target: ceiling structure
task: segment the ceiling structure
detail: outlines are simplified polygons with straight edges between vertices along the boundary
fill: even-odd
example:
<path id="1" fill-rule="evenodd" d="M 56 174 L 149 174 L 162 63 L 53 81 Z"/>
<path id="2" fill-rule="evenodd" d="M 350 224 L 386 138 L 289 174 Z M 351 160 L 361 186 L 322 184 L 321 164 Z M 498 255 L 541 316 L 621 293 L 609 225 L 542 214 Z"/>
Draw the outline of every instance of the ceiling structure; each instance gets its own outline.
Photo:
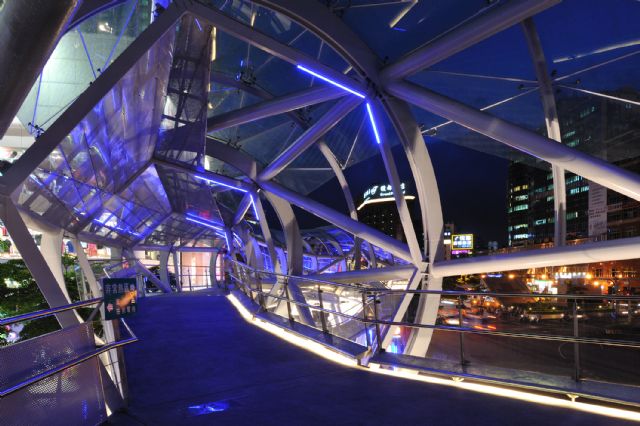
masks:
<path id="1" fill-rule="evenodd" d="M 518 161 L 526 161 L 553 172 L 556 202 L 562 205 L 565 171 L 570 171 L 636 200 L 640 199 L 640 176 L 613 164 L 638 155 L 636 146 L 603 153 L 601 140 L 575 147 L 562 143 L 562 105 L 588 96 L 631 109 L 639 108 L 637 70 L 639 4 L 628 0 L 417 1 L 341 0 L 331 1 L 265 0 L 172 1 L 153 18 L 148 2 L 88 0 L 79 10 L 20 109 L 17 117 L 38 138 L 32 147 L 11 159 L 12 166 L 3 171 L 0 183 L 19 211 L 82 239 L 116 247 L 233 247 L 246 229 L 262 236 L 275 260 L 270 227 L 281 227 L 288 260 L 287 273 L 301 276 L 303 241 L 292 205 L 307 211 L 350 236 L 333 233 L 323 251 L 342 256 L 363 241 L 388 255 L 416 268 L 408 288 L 415 289 L 428 271 L 427 287 L 438 291 L 442 277 L 463 266 L 468 273 L 525 266 L 543 256 L 547 265 L 559 262 L 536 250 L 524 255 L 446 262 L 442 260 L 442 216 L 439 192 L 427 146 L 433 137 Z M 388 181 L 394 193 L 406 244 L 359 222 L 344 169 L 379 154 L 385 164 L 375 181 Z M 425 236 L 416 235 L 400 186 L 398 167 L 391 148 L 400 145 L 413 175 Z M 332 177 L 338 179 L 344 192 L 335 196 L 347 209 L 324 205 L 306 196 Z M 574 263 L 592 260 L 588 252 L 564 246 L 564 217 L 556 216 L 556 248 L 571 253 Z M 427 297 L 418 315 L 427 323 L 434 320 L 439 298 Z M 428 343 L 429 330 L 418 330 L 416 344 L 409 350 L 420 353 Z M 610 244 L 597 253 L 606 258 L 620 258 L 618 246 Z M 280 224 L 268 223 L 262 203 L 272 206 Z M 411 295 L 407 295 L 396 315 L 403 315 Z M 322 239 L 324 231 L 306 235 L 306 239 Z M 596 19 L 603 12 L 612 17 L 605 24 Z M 621 255 L 640 257 L 633 249 Z M 607 25 L 600 31 L 592 31 L 593 25 Z"/>

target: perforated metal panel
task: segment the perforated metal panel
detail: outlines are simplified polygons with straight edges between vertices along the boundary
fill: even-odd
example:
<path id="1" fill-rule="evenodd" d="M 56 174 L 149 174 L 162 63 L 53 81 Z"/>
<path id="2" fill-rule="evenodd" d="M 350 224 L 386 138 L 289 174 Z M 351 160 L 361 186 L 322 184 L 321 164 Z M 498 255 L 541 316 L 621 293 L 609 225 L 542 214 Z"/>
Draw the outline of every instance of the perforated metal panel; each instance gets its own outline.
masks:
<path id="1" fill-rule="evenodd" d="M 106 420 L 103 392 L 96 357 L 40 381 L 0 399 L 0 425 L 34 425 L 38 424 L 55 425 L 98 424 Z M 0 387 L 4 388 L 15 385 L 29 378 L 72 360 L 94 349 L 95 345 L 91 324 L 81 325 L 34 338 L 11 346 L 0 348 Z"/>

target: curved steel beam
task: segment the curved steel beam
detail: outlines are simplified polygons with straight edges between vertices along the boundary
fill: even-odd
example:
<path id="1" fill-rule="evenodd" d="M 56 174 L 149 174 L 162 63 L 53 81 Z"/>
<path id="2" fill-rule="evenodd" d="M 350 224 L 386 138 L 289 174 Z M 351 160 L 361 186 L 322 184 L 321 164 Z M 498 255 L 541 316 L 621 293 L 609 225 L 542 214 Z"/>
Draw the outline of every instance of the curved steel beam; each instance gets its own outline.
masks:
<path id="1" fill-rule="evenodd" d="M 353 96 L 349 96 L 341 100 L 311 126 L 290 145 L 259 174 L 258 178 L 260 181 L 265 180 L 269 180 L 273 178 L 290 164 L 323 136 L 338 124 L 340 120 L 344 117 L 361 103 L 361 99 Z"/>
<path id="2" fill-rule="evenodd" d="M 561 143 L 561 134 L 558 115 L 552 82 L 548 70 L 543 48 L 538 35 L 535 24 L 532 18 L 528 18 L 522 22 L 522 26 L 533 63 L 538 81 L 543 109 L 545 116 L 545 122 L 549 139 L 551 139 Z M 565 170 L 556 165 L 552 165 L 552 171 L 554 195 L 554 242 L 556 246 L 561 246 L 565 244 L 566 240 L 566 199 Z"/>
<path id="3" fill-rule="evenodd" d="M 635 200 L 640 200 L 640 175 L 629 171 L 603 160 L 551 140 L 536 133 L 468 106 L 449 98 L 431 91 L 412 83 L 397 81 L 388 85 L 387 90 L 394 95 L 406 100 L 421 108 L 456 122 L 461 125 L 505 144 L 525 153 L 559 166 L 576 174 L 614 190 Z"/>
<path id="4" fill-rule="evenodd" d="M 341 97 L 345 95 L 345 91 L 333 86 L 315 86 L 308 89 L 286 95 L 276 98 L 272 98 L 263 102 L 255 104 L 207 118 L 207 132 L 219 131 L 226 128 L 233 127 L 254 121 L 288 112 Z"/>
<path id="5" fill-rule="evenodd" d="M 367 91 L 366 85 L 343 74 L 294 48 L 278 41 L 250 26 L 236 20 L 211 7 L 200 3 L 184 0 L 173 0 L 184 4 L 192 14 L 200 17 L 225 32 L 240 40 L 258 48 L 293 65 L 301 65 L 313 70 L 345 86 L 350 87 L 363 93 Z M 310 2 L 304 2 L 305 5 L 310 5 Z"/>
<path id="6" fill-rule="evenodd" d="M 409 161 L 418 192 L 426 241 L 425 248 L 430 263 L 443 255 L 442 235 L 443 224 L 442 213 L 437 183 L 424 140 L 406 103 L 383 95 L 381 99 L 386 112 L 390 116 L 399 135 Z M 380 86 L 379 67 L 381 63 L 371 49 L 348 27 L 320 3 L 313 2 L 309 4 L 293 0 L 253 0 L 255 2 L 285 15 L 301 24 L 321 37 L 325 43 L 341 54 L 346 61 L 364 78 L 368 79 L 375 85 Z M 426 298 L 429 303 L 421 303 L 418 316 L 428 323 L 435 323 L 439 297 Z M 415 265 L 419 268 L 410 281 L 409 288 L 417 288 L 421 281 L 424 265 Z M 436 277 L 429 276 L 428 285 L 431 289 L 440 289 L 442 280 Z M 397 310 L 396 316 L 403 316 L 411 298 L 405 297 Z M 421 339 L 424 346 L 428 346 L 430 333 L 422 333 Z M 371 249 L 372 259 L 375 255 Z"/>
<path id="7" fill-rule="evenodd" d="M 384 68 L 380 73 L 382 80 L 387 81 L 401 79 L 433 65 L 461 51 L 482 41 L 499 32 L 560 2 L 560 0 L 515 0 L 492 9 L 473 20 L 454 29 L 404 56 L 399 61 Z"/>
<path id="8" fill-rule="evenodd" d="M 0 10 L 0 100 L 0 139 L 4 135 L 23 102 L 53 51 L 60 37 L 64 32 L 82 0 L 30 0 L 29 2 L 11 1 L 3 1 Z"/>
<path id="9" fill-rule="evenodd" d="M 335 156 L 327 144 L 321 139 L 317 144 L 317 146 L 323 155 L 324 155 L 337 178 L 343 192 L 351 218 L 358 221 L 358 216 L 357 211 L 351 191 L 342 169 Z M 361 268 L 361 245 L 362 241 L 359 237 L 354 237 L 354 247 L 355 269 L 358 270 Z M 375 256 L 372 256 L 372 267 L 376 268 Z M 373 253 L 373 249 L 368 241 L 367 243 L 369 251 Z"/>
<path id="10" fill-rule="evenodd" d="M 126 3 L 127 0 L 82 0 L 82 3 L 73 17 L 68 26 L 68 29 L 72 29 L 81 23 L 95 15 L 103 11 L 121 4 Z"/>

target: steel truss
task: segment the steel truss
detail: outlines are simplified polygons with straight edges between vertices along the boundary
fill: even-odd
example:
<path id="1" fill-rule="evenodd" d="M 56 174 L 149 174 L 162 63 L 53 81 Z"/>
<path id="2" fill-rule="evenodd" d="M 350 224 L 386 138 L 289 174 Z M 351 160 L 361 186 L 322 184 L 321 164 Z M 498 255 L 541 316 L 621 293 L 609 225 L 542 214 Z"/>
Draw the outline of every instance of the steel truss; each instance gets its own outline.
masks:
<path id="1" fill-rule="evenodd" d="M 302 276 L 302 239 L 291 204 L 300 206 L 362 240 L 377 246 L 411 263 L 408 289 L 441 290 L 442 277 L 470 273 L 555 265 L 560 257 L 563 264 L 575 264 L 593 261 L 640 257 L 639 240 L 635 238 L 565 247 L 563 220 L 556 220 L 555 248 L 480 258 L 443 261 L 443 224 L 439 193 L 430 158 L 420 131 L 408 108 L 410 103 L 552 164 L 554 168 L 555 216 L 562 217 L 564 184 L 561 175 L 568 170 L 634 199 L 640 200 L 640 176 L 561 144 L 557 119 L 543 52 L 530 18 L 556 4 L 560 0 L 520 0 L 498 7 L 410 53 L 395 63 L 385 66 L 356 34 L 319 2 L 300 2 L 296 0 L 254 0 L 254 3 L 284 14 L 318 36 L 326 44 L 342 55 L 359 77 L 351 78 L 276 40 L 203 4 L 182 0 L 176 0 L 63 114 L 0 180 L 5 205 L 3 219 L 25 253 L 34 254 L 38 268 L 44 264 L 26 241 L 25 227 L 9 197 L 84 116 L 147 50 L 186 13 L 195 15 L 222 31 L 289 63 L 311 68 L 345 86 L 364 94 L 375 115 L 387 114 L 408 158 L 418 194 L 425 234 L 425 249 L 422 253 L 403 197 L 394 159 L 383 131 L 380 150 L 408 244 L 402 243 L 358 222 L 351 194 L 341 168 L 322 139 L 323 135 L 363 100 L 330 87 L 314 88 L 279 98 L 263 96 L 265 102 L 207 119 L 208 130 L 217 130 L 284 113 L 290 114 L 306 131 L 268 166 L 261 170 L 251 158 L 223 144 L 208 140 L 205 148 L 207 153 L 242 171 L 249 181 L 241 181 L 214 174 L 215 179 L 248 191 L 227 232 L 233 241 L 232 227 L 238 227 L 253 201 L 259 216 L 260 226 L 273 262 L 284 272 L 283 263 L 279 262 L 260 199 L 262 194 L 275 209 L 284 229 L 288 255 L 287 274 Z M 549 139 L 404 80 L 419 71 L 429 67 L 505 29 L 523 21 L 547 116 Z M 347 216 L 278 184 L 272 179 L 307 149 L 315 145 L 319 147 L 341 184 L 351 214 Z M 307 127 L 294 110 L 339 97 L 343 98 L 314 125 Z M 417 322 L 434 325 L 439 303 L 439 294 L 422 294 Z M 414 355 L 426 355 L 433 329 L 422 328 L 413 333 L 407 352 Z M 45 284 L 55 282 L 49 268 L 35 278 L 41 287 L 46 289 L 53 305 L 66 303 L 59 290 Z M 153 163 L 191 173 L 204 173 L 193 168 L 154 158 Z M 403 317 L 411 298 L 407 293 L 395 314 L 394 322 Z M 353 271 L 353 279 L 365 271 Z M 302 313 L 303 322 L 311 320 Z M 387 334 L 383 346 L 390 342 Z"/>

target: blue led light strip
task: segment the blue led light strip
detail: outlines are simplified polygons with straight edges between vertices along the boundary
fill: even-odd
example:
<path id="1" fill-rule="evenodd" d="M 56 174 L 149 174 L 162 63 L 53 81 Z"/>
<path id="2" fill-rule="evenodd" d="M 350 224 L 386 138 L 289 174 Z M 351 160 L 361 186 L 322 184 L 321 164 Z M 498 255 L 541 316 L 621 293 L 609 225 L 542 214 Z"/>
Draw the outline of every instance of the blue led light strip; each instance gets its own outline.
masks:
<path id="1" fill-rule="evenodd" d="M 301 65 L 297 65 L 297 68 L 324 81 L 342 89 L 363 99 L 365 99 L 365 95 L 354 90 L 328 78 L 317 73 Z M 366 105 L 370 123 L 375 136 L 376 142 L 381 145 L 381 139 L 371 106 L 369 102 L 367 102 Z M 254 205 L 254 211 L 255 209 L 255 203 Z"/>
<path id="2" fill-rule="evenodd" d="M 224 183 L 207 178 L 198 175 L 194 175 L 194 178 L 200 180 L 204 181 L 208 183 L 214 184 L 226 187 L 235 190 L 245 193 L 248 192 L 247 190 L 229 185 Z"/>
<path id="3" fill-rule="evenodd" d="M 367 102 L 366 105 L 367 110 L 371 126 L 375 136 L 375 138 L 378 144 L 381 144 L 381 141 L 376 122 L 374 118 L 373 112 L 371 106 L 369 102 Z"/>
<path id="4" fill-rule="evenodd" d="M 192 222 L 197 223 L 215 230 L 223 231 L 223 228 L 214 223 L 205 220 L 199 217 L 192 214 L 187 213 L 185 216 L 185 219 Z"/>
<path id="5" fill-rule="evenodd" d="M 257 221 L 258 220 L 259 222 L 259 216 L 257 210 L 257 209 L 253 195 L 250 194 L 251 198 L 252 208 L 253 206 L 253 211 L 255 215 Z"/>
<path id="6" fill-rule="evenodd" d="M 322 80 L 326 82 L 342 89 L 363 99 L 365 98 L 365 95 L 354 90 L 328 78 L 321 75 L 301 65 L 297 65 L 297 68 Z"/>

